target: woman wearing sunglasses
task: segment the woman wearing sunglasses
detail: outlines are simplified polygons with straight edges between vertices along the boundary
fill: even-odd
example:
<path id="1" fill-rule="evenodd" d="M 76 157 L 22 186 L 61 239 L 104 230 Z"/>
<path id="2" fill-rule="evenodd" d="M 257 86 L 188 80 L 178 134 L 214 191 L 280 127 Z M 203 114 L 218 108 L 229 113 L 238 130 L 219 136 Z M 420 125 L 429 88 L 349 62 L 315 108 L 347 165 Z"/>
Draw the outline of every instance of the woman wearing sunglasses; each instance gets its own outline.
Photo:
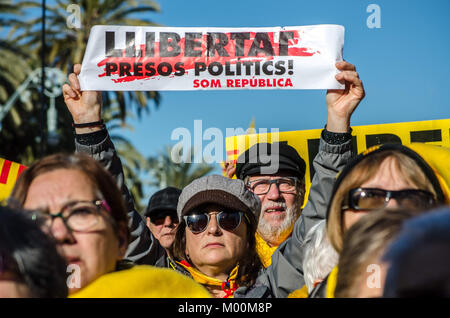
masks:
<path id="1" fill-rule="evenodd" d="M 54 238 L 60 251 L 69 265 L 67 269 L 69 276 L 67 280 L 70 296 L 79 297 L 208 297 L 209 295 L 205 289 L 191 280 L 168 269 L 159 269 L 145 265 L 137 266 L 123 260 L 129 241 L 128 217 L 120 191 L 113 177 L 95 160 L 85 155 L 74 155 L 56 154 L 44 158 L 36 162 L 23 172 L 18 179 L 11 195 L 13 199 L 27 210 L 31 219 L 35 221 L 43 230 Z"/>
<path id="2" fill-rule="evenodd" d="M 400 208 L 412 210 L 426 211 L 435 206 L 450 204 L 450 171 L 449 167 L 450 157 L 450 149 L 426 144 L 413 143 L 407 146 L 396 144 L 388 144 L 374 147 L 365 151 L 353 159 L 343 170 L 339 175 L 334 186 L 332 197 L 328 207 L 327 216 L 327 230 L 331 243 L 339 254 L 342 249 L 344 236 L 349 228 L 363 216 L 375 210 Z M 332 271 L 325 282 L 315 288 L 309 297 L 333 297 L 338 270 L 336 266 Z"/>
<path id="3" fill-rule="evenodd" d="M 174 255 L 176 260 L 170 265 L 175 269 L 191 277 L 196 281 L 206 287 L 213 297 L 220 298 L 226 298 L 233 297 L 235 290 L 242 286 L 250 287 L 254 284 L 261 268 L 261 264 L 257 255 L 255 247 L 255 233 L 261 206 L 260 200 L 250 191 L 246 187 L 243 181 L 230 179 L 219 175 L 209 175 L 195 180 L 183 189 L 178 203 L 177 212 L 181 222 L 178 226 L 174 244 Z"/>

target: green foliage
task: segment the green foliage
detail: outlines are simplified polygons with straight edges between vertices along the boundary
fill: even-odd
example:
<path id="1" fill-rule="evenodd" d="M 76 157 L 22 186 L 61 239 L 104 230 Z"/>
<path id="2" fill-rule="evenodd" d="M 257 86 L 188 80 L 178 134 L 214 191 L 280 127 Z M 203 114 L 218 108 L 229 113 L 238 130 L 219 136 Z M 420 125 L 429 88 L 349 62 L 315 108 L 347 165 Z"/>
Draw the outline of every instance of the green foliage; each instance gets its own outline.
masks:
<path id="1" fill-rule="evenodd" d="M 93 25 L 156 25 L 147 17 L 152 13 L 159 13 L 159 5 L 151 0 L 87 0 L 76 2 L 80 6 L 81 20 L 81 28 L 77 29 L 68 27 L 67 18 L 71 13 L 66 10 L 74 2 L 70 0 L 57 0 L 46 6 L 46 31 L 45 62 L 47 67 L 59 68 L 66 74 L 71 73 L 73 64 L 81 63 L 88 40 L 90 30 Z M 0 0 L 0 29 L 9 31 L 8 38 L 0 40 L 0 104 L 4 105 L 32 71 L 41 66 L 42 43 L 41 38 L 41 0 L 23 1 Z M 121 137 L 118 128 L 123 129 L 128 115 L 134 113 L 140 116 L 150 113 L 150 102 L 154 102 L 157 108 L 160 101 L 160 95 L 156 92 L 103 92 L 103 116 L 123 163 L 126 180 L 135 199 L 139 203 L 142 196 L 142 183 L 138 178 L 139 171 L 148 169 L 147 162 L 128 140 Z M 28 95 L 17 99 L 7 116 L 1 121 L 2 127 L 0 134 L 0 157 L 28 165 L 40 157 L 41 141 L 41 120 L 46 128 L 46 118 L 42 117 L 40 95 L 40 84 L 29 87 Z M 61 151 L 74 152 L 73 130 L 71 126 L 72 120 L 61 95 L 55 101 L 57 113 L 57 132 L 60 140 L 54 145 L 48 144 L 44 155 Z M 50 102 L 46 97 L 45 102 L 47 108 Z"/>
<path id="2" fill-rule="evenodd" d="M 150 169 L 151 180 L 148 185 L 160 188 L 164 188 L 170 186 L 176 187 L 181 189 L 183 188 L 195 179 L 201 177 L 210 173 L 214 168 L 213 166 L 205 163 L 195 163 L 183 161 L 179 158 L 174 158 L 177 151 L 177 149 L 167 146 L 166 149 L 157 156 L 148 158 L 148 162 Z M 191 152 L 185 157 L 192 159 Z"/>
<path id="3" fill-rule="evenodd" d="M 144 17 L 159 11 L 159 5 L 152 0 L 127 0 L 123 1 L 109 0 L 86 0 L 79 3 L 81 23 L 81 28 L 69 27 L 67 21 L 70 14 L 66 9 L 74 2 L 70 0 L 59 0 L 52 6 L 47 6 L 46 21 L 46 66 L 56 67 L 69 74 L 74 64 L 81 63 L 87 44 L 91 28 L 95 25 L 141 25 L 148 26 L 157 25 L 149 19 Z M 32 56 L 40 57 L 42 47 L 41 38 L 41 30 L 42 16 L 36 18 L 28 19 L 22 26 L 18 25 L 13 26 L 11 32 L 15 34 L 14 40 L 25 46 Z M 125 120 L 126 109 L 134 106 L 139 116 L 143 110 L 149 113 L 148 101 L 153 100 L 158 107 L 161 96 L 156 92 L 115 92 L 113 98 L 119 102 L 121 118 Z M 20 7 L 39 9 L 41 5 L 40 0 L 18 2 Z M 107 95 L 104 101 L 106 106 L 111 100 Z M 33 61 L 34 66 L 38 65 L 39 57 Z M 139 18 L 134 17 L 139 12 Z"/>

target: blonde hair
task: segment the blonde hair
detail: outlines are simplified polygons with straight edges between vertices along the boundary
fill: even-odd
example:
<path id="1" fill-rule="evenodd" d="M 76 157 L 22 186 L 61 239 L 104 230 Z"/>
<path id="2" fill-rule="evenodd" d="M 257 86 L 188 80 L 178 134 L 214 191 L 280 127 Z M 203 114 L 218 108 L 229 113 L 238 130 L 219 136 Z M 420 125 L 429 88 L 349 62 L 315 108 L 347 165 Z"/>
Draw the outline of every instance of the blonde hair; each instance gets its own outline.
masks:
<path id="1" fill-rule="evenodd" d="M 327 220 L 327 230 L 330 241 L 333 246 L 339 253 L 342 250 L 343 240 L 345 230 L 343 226 L 343 213 L 342 206 L 347 197 L 350 190 L 359 187 L 366 181 L 374 177 L 378 172 L 383 162 L 388 158 L 392 158 L 396 167 L 401 175 L 420 189 L 430 191 L 436 198 L 436 192 L 431 182 L 426 176 L 424 172 L 413 159 L 397 150 L 385 150 L 368 155 L 355 165 L 348 174 L 342 177 L 342 181 L 338 186 L 331 200 L 328 211 Z"/>

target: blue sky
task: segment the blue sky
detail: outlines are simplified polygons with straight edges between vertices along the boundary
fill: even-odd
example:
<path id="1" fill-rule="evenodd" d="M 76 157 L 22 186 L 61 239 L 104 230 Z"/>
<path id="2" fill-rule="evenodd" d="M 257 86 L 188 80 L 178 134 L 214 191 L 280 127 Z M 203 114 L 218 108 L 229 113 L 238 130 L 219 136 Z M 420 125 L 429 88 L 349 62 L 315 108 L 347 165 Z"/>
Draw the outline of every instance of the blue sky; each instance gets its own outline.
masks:
<path id="1" fill-rule="evenodd" d="M 352 125 L 365 125 L 450 118 L 450 68 L 449 64 L 450 34 L 450 1 L 396 0 L 380 0 L 364 1 L 360 0 L 282 1 L 244 0 L 212 1 L 158 0 L 163 12 L 151 15 L 152 20 L 165 26 L 188 27 L 253 27 L 291 26 L 321 24 L 342 24 L 345 28 L 344 59 L 355 64 L 366 89 L 366 97 L 353 114 Z M 251 117 L 255 118 L 256 128 L 278 128 L 283 131 L 323 128 L 326 120 L 325 90 L 254 90 L 238 90 L 234 91 L 215 91 L 161 92 L 162 97 L 161 106 L 156 110 L 151 104 L 151 114 L 140 119 L 128 121 L 136 128 L 133 132 L 127 131 L 122 132 L 145 156 L 156 155 L 166 144 L 175 144 L 169 138 L 176 127 L 185 127 L 193 132 L 194 120 L 199 119 L 203 120 L 203 128 L 216 127 L 224 131 L 229 127 L 248 127 Z M 371 2 L 381 7 L 381 29 L 369 29 L 365 23 L 369 14 L 366 9 Z"/>
<path id="2" fill-rule="evenodd" d="M 272 1 L 227 1 L 225 6 L 213 1 L 203 1 L 159 0 L 163 13 L 153 15 L 154 21 L 169 26 L 197 26 L 201 27 L 212 26 L 222 27 L 303 25 L 329 23 L 343 24 L 346 28 L 344 52 L 344 58 L 356 66 L 364 83 L 367 95 L 353 115 L 352 125 L 360 125 L 450 118 L 450 97 L 447 93 L 450 88 L 448 53 L 450 46 L 450 1 L 434 1 L 434 6 L 422 1 L 342 1 L 341 5 L 334 1 L 317 1 L 313 3 L 302 1 L 286 1 L 276 4 Z M 279 90 L 251 91 L 227 91 L 161 92 L 162 98 L 161 107 L 156 111 L 152 105 L 151 115 L 136 121 L 129 121 L 136 127 L 135 132 L 125 133 L 144 154 L 151 155 L 165 143 L 169 143 L 172 130 L 177 127 L 185 127 L 192 130 L 194 119 L 202 119 L 204 128 L 215 127 L 225 130 L 226 127 L 247 127 L 252 117 L 255 117 L 257 127 L 276 127 L 283 131 L 322 128 L 326 121 L 325 90 L 307 90 L 285 91 Z M 367 14 L 366 9 L 370 3 L 377 3 L 381 8 L 381 29 L 369 29 L 366 25 Z"/>

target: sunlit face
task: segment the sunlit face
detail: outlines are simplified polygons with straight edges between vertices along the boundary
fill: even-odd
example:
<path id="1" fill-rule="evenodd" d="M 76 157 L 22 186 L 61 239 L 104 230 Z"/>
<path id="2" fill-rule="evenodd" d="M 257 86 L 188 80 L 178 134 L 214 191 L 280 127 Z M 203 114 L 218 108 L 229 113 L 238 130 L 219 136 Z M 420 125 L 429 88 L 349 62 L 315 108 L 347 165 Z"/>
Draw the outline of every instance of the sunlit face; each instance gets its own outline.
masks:
<path id="1" fill-rule="evenodd" d="M 394 190 L 415 189 L 419 188 L 404 176 L 403 176 L 397 168 L 395 159 L 388 157 L 382 162 L 378 171 L 372 178 L 363 183 L 360 187 L 365 188 L 378 188 L 386 190 Z M 364 215 L 368 213 L 368 211 L 357 211 L 349 209 L 344 211 L 344 227 L 347 229 L 356 222 Z M 395 199 L 391 199 L 385 208 L 395 208 L 399 206 Z"/>
<path id="2" fill-rule="evenodd" d="M 24 283 L 18 280 L 18 278 L 12 273 L 7 271 L 5 272 L 0 272 L 0 298 L 26 298 L 31 297 L 30 292 L 28 286 Z"/>
<path id="3" fill-rule="evenodd" d="M 113 271 L 117 260 L 122 258 L 126 249 L 126 240 L 119 240 L 107 211 L 101 208 L 101 220 L 89 233 L 82 233 L 69 230 L 64 223 L 61 218 L 55 218 L 50 229 L 51 233 L 57 241 L 59 249 L 65 257 L 67 262 L 71 266 L 71 270 L 74 275 L 80 274 L 79 279 L 75 276 L 72 281 L 75 285 L 69 285 L 69 294 L 77 290 L 76 285 L 77 279 L 80 283 L 78 287 L 82 288 L 103 274 Z M 93 186 L 87 177 L 81 171 L 69 169 L 58 169 L 40 175 L 33 180 L 29 188 L 24 205 L 25 209 L 37 209 L 47 211 L 52 214 L 58 214 L 69 201 L 92 201 L 96 199 Z"/>
<path id="4" fill-rule="evenodd" d="M 261 201 L 262 207 L 257 231 L 263 239 L 274 245 L 278 245 L 286 239 L 290 234 L 294 224 L 300 214 L 299 199 L 301 202 L 303 198 L 299 198 L 298 193 L 283 193 L 279 191 L 278 187 L 272 184 L 269 190 L 269 192 L 263 195 L 258 195 Z M 249 180 L 250 183 L 256 180 L 266 179 L 271 180 L 291 176 L 287 173 L 281 172 L 276 175 L 265 175 L 251 176 Z"/>
<path id="5" fill-rule="evenodd" d="M 247 243 L 247 226 L 243 216 L 239 226 L 232 231 L 227 231 L 220 228 L 217 223 L 216 214 L 222 210 L 220 206 L 214 205 L 205 207 L 204 211 L 210 213 L 210 221 L 205 231 L 197 234 L 192 233 L 186 226 L 186 254 L 190 259 L 195 267 L 203 273 L 209 276 L 224 279 L 237 264 L 239 260 L 246 251 Z"/>
<path id="6" fill-rule="evenodd" d="M 175 212 L 169 211 L 162 211 L 156 215 L 152 215 L 151 218 L 147 217 L 147 225 L 152 233 L 159 242 L 164 249 L 169 249 L 172 245 L 175 238 L 176 228 L 179 222 Z"/>

